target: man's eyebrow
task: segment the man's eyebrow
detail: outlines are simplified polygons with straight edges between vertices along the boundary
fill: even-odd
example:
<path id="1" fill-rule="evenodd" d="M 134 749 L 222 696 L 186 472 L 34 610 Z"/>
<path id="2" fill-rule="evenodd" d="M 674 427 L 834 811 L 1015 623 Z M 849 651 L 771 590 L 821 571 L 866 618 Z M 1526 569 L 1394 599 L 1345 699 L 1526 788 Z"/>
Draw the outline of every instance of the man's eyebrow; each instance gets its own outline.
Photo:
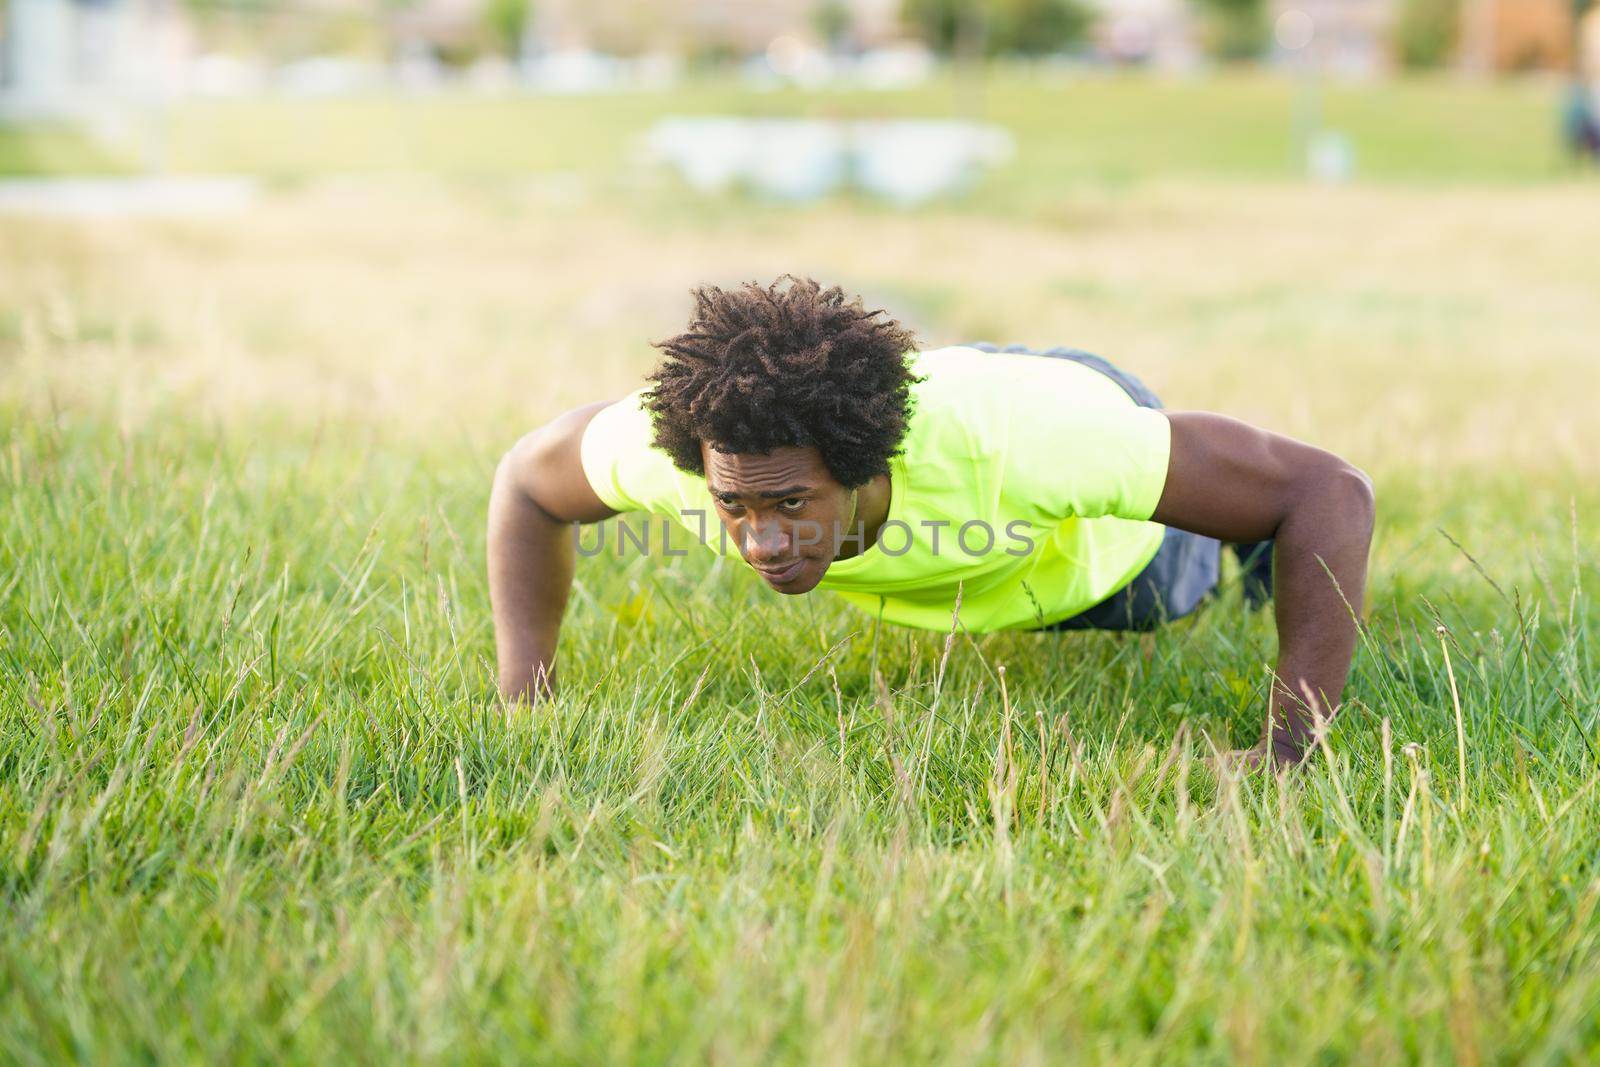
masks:
<path id="1" fill-rule="evenodd" d="M 813 487 L 805 485 L 798 485 L 780 489 L 747 494 L 719 488 L 711 487 L 709 490 L 712 495 L 721 498 L 725 497 L 754 496 L 764 499 L 783 499 L 810 492 Z"/>

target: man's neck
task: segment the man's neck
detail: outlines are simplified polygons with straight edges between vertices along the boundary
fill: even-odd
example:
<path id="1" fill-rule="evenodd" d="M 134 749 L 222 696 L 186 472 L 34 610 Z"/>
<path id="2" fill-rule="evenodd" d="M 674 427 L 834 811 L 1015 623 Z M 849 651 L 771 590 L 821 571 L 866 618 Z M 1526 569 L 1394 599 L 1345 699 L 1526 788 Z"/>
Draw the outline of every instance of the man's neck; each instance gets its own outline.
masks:
<path id="1" fill-rule="evenodd" d="M 857 489 L 855 513 L 848 521 L 843 532 L 845 536 L 835 559 L 848 559 L 860 554 L 875 545 L 880 530 L 888 517 L 892 495 L 892 485 L 889 476 L 885 474 L 877 476 Z"/>

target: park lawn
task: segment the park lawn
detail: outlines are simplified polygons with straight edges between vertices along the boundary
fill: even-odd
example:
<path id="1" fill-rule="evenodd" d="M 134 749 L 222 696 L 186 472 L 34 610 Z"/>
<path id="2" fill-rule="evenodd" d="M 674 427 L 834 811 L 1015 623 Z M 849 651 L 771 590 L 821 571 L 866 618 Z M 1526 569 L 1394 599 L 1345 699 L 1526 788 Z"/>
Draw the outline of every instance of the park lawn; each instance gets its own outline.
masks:
<path id="1" fill-rule="evenodd" d="M 77 126 L 63 123 L 31 124 L 23 125 L 0 124 L 0 177 L 41 177 L 57 175 L 117 174 L 130 170 L 130 162 L 117 147 L 98 143 Z"/>
<path id="2" fill-rule="evenodd" d="M 1593 425 L 1599 222 L 1585 186 L 1314 189 L 1223 180 L 1042 192 L 1037 214 L 689 204 L 669 191 L 393 178 L 279 187 L 248 215 L 182 221 L 0 221 L 0 926 L 0 1058 L 10 1061 L 866 1062 L 1586 1062 L 1600 1053 L 1596 607 L 1599 435 Z M 1346 708 L 1318 763 L 1289 783 L 1216 781 L 1202 763 L 1208 745 L 1253 741 L 1272 643 L 1271 616 L 1247 616 L 1231 587 L 1199 616 L 1154 636 L 921 633 L 885 628 L 820 596 L 785 601 L 715 556 L 583 560 L 564 638 L 565 690 L 553 705 L 507 713 L 495 705 L 481 540 L 489 475 L 501 449 L 563 407 L 631 389 L 686 310 L 690 283 L 772 275 L 814 271 L 906 316 L 929 344 L 980 338 L 1083 345 L 1137 371 L 1175 407 L 1216 408 L 1336 448 L 1373 474 L 1381 506 L 1365 633 Z"/>

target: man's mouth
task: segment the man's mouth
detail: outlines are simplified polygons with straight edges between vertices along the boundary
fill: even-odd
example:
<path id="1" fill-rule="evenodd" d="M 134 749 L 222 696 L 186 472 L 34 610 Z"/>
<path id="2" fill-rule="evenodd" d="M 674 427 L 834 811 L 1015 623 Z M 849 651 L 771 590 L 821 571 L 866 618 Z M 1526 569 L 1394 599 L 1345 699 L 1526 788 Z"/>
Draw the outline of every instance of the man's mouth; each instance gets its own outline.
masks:
<path id="1" fill-rule="evenodd" d="M 771 568 L 759 566 L 755 568 L 768 582 L 775 584 L 782 584 L 795 578 L 803 567 L 805 562 L 803 558 L 779 568 Z"/>

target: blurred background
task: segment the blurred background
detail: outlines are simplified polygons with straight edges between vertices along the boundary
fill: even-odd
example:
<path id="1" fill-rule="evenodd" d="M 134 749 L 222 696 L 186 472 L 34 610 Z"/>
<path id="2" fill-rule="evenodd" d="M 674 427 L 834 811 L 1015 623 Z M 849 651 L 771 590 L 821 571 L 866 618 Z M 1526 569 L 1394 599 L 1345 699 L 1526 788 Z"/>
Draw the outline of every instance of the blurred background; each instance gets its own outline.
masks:
<path id="1" fill-rule="evenodd" d="M 1571 488 L 1600 467 L 1590 406 L 1600 391 L 1600 136 L 1589 73 L 1600 69 L 1600 5 L 1582 0 L 0 0 L 0 397 L 14 418 L 75 411 L 131 434 L 154 421 L 275 427 L 253 438 L 265 450 L 335 426 L 431 454 L 476 494 L 500 449 L 560 408 L 633 389 L 656 356 L 648 343 L 682 327 L 691 285 L 812 273 L 902 317 L 928 345 L 980 340 L 1089 348 L 1142 375 L 1175 407 L 1214 407 L 1343 451 L 1390 486 L 1448 489 L 1449 507 L 1482 508 L 1487 483 L 1567 513 Z"/>
<path id="2" fill-rule="evenodd" d="M 438 170 L 476 173 L 574 170 L 599 178 L 623 164 L 623 148 L 666 113 L 835 119 L 755 131 L 804 174 L 783 180 L 735 159 L 728 131 L 690 124 L 655 128 L 651 147 L 702 187 L 731 176 L 786 197 L 818 196 L 880 167 L 869 151 L 857 159 L 836 121 L 858 116 L 996 120 L 1006 133 L 1098 134 L 1062 178 L 1138 172 L 1153 166 L 1268 173 L 1287 167 L 1335 181 L 1356 173 L 1365 139 L 1372 176 L 1478 170 L 1533 178 L 1556 162 L 1550 136 L 1519 142 L 1493 132 L 1513 115 L 1542 133 L 1561 133 L 1574 155 L 1594 146 L 1587 76 L 1600 52 L 1600 12 L 1590 0 L 6 0 L 0 7 L 0 170 L 9 173 L 243 172 L 280 175 L 356 170 Z M 975 143 L 957 128 L 889 131 L 927 162 L 953 154 L 945 184 L 1009 157 L 1004 135 Z M 1327 113 L 1317 83 L 1372 86 L 1421 72 L 1449 75 L 1457 92 L 1383 98 L 1359 114 Z M 1218 93 L 1205 85 L 1250 67 L 1272 74 L 1278 85 Z M 1122 86 L 1185 84 L 1182 94 L 1062 92 L 1069 84 L 1103 86 L 1120 74 Z M 591 107 L 542 108 L 529 102 L 548 97 L 610 97 Z M 1289 123 L 1250 131 L 1287 91 Z M 1162 133 L 1178 141 L 1160 156 L 1133 143 L 1141 133 Z M 945 188 L 929 177 L 925 188 L 876 191 L 919 200 Z M 1486 82 L 1520 77 L 1521 92 L 1485 94 Z M 1409 159 L 1392 141 L 1404 131 L 1414 135 Z M 1092 131 L 1067 113 L 1087 111 L 1099 117 Z M 1437 142 L 1455 140 L 1466 155 L 1446 156 Z M 1036 106 L 1013 107 L 1025 87 Z M 717 157 L 695 168 L 679 156 Z"/>

